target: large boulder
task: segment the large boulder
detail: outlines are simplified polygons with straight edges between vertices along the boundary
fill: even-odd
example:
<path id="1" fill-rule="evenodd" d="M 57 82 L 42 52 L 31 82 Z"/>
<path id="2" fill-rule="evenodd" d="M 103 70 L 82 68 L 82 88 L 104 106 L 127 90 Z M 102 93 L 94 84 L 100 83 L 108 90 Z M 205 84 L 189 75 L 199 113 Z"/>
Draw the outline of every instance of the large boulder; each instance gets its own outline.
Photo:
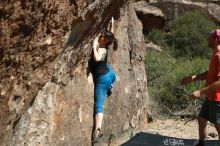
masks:
<path id="1" fill-rule="evenodd" d="M 115 84 L 113 94 L 106 100 L 104 108 L 104 122 L 103 126 L 104 136 L 100 146 L 111 145 L 118 145 L 128 139 L 134 132 L 146 126 L 146 116 L 148 100 L 146 89 L 146 78 L 144 64 L 144 51 L 145 46 L 142 31 L 142 26 L 135 13 L 131 0 L 76 0 L 64 1 L 60 0 L 36 1 L 2 1 L 0 5 L 1 11 L 0 54 L 0 146 L 63 146 L 67 145 L 76 146 L 86 146 L 91 145 L 90 137 L 91 138 L 93 124 L 93 107 L 94 103 L 93 90 L 93 83 L 88 64 L 94 37 L 107 25 L 113 15 L 116 20 L 116 37 L 118 40 L 118 51 L 110 50 L 110 57 L 109 61 L 112 65 L 117 75 L 117 80 Z"/>
<path id="2" fill-rule="evenodd" d="M 153 29 L 162 29 L 166 27 L 168 23 L 168 22 L 189 11 L 198 10 L 200 10 L 207 16 L 217 23 L 220 23 L 220 1 L 215 0 L 209 1 L 205 1 L 199 0 L 195 1 L 183 0 L 162 0 L 164 1 L 158 0 L 153 0 L 148 3 L 146 1 L 142 0 L 143 1 L 138 1 L 134 3 L 135 10 L 138 17 L 141 21 L 143 25 L 143 28 L 144 32 L 148 32 Z"/>
<path id="3" fill-rule="evenodd" d="M 159 8 L 152 6 L 151 6 L 145 1 L 141 1 L 134 3 L 135 10 L 138 17 L 141 21 L 143 25 L 143 31 L 146 32 L 147 32 L 153 29 L 162 29 L 165 25 L 166 19 L 164 14 Z"/>
<path id="4" fill-rule="evenodd" d="M 133 0 L 133 2 L 144 1 L 142 0 Z M 146 2 L 150 2 L 152 0 L 145 0 Z"/>
<path id="5" fill-rule="evenodd" d="M 162 11 L 165 15 L 168 21 L 171 20 L 172 20 L 177 17 L 184 14 L 185 12 L 195 10 L 200 10 L 214 21 L 217 23 L 220 23 L 220 5 L 219 1 L 212 0 L 210 1 L 198 0 L 194 1 L 184 0 L 164 0 L 162 1 L 158 0 L 157 2 L 151 3 L 149 4 L 152 6 L 154 6 L 162 10 Z"/>
<path id="6" fill-rule="evenodd" d="M 151 42 L 147 43 L 146 44 L 146 49 L 149 50 L 155 51 L 158 52 L 162 52 L 162 51 L 161 47 Z"/>

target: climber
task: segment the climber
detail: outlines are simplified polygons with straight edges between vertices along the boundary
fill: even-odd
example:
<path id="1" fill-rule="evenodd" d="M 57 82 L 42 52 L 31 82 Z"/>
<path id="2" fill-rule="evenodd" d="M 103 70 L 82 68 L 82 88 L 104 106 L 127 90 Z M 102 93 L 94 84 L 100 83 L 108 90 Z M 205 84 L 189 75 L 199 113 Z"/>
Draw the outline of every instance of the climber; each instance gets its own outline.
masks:
<path id="1" fill-rule="evenodd" d="M 115 38 L 114 35 L 114 20 L 113 18 L 111 19 L 109 28 L 104 29 L 95 39 L 93 45 L 93 53 L 90 66 L 93 76 L 94 80 L 95 104 L 94 108 L 95 112 L 95 126 L 94 131 L 92 137 L 92 141 L 93 143 L 97 143 L 100 138 L 103 134 L 101 134 L 101 129 L 103 117 L 103 106 L 105 99 L 107 95 L 107 91 L 109 94 L 112 87 L 112 85 L 116 78 L 115 72 L 113 70 L 111 66 L 107 63 L 107 59 L 108 55 L 109 45 L 116 43 L 117 43 Z"/>
<path id="2" fill-rule="evenodd" d="M 209 65 L 209 70 L 201 74 L 192 76 L 185 77 L 182 81 L 182 84 L 187 84 L 194 81 L 201 80 L 206 80 L 206 87 L 202 89 L 193 92 L 191 96 L 194 99 L 198 98 L 205 94 L 207 95 L 207 97 L 205 101 L 199 114 L 198 120 L 199 128 L 199 141 L 197 145 L 195 146 L 204 146 L 204 142 L 207 136 L 207 121 L 209 121 L 214 124 L 219 136 L 219 145 L 220 143 L 220 88 L 216 87 L 219 85 L 220 81 L 220 30 L 216 29 L 210 33 L 208 41 L 208 46 L 213 50 L 213 54 Z"/>

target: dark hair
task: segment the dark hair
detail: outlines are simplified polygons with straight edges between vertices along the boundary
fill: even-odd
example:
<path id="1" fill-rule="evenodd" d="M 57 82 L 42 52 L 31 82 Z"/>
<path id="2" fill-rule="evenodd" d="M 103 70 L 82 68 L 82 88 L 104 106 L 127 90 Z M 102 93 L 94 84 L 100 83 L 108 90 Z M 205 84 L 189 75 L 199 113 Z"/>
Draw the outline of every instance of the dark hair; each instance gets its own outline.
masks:
<path id="1" fill-rule="evenodd" d="M 108 31 L 104 33 L 104 36 L 107 42 L 107 46 L 111 45 L 113 41 L 115 38 L 114 39 L 114 34 L 112 32 Z"/>
<path id="2" fill-rule="evenodd" d="M 117 39 L 115 39 L 115 37 L 113 33 L 107 30 L 103 30 L 102 33 L 103 33 L 105 38 L 107 42 L 106 47 L 107 47 L 113 43 L 113 49 L 116 50 L 117 50 L 118 44 L 117 43 Z"/>

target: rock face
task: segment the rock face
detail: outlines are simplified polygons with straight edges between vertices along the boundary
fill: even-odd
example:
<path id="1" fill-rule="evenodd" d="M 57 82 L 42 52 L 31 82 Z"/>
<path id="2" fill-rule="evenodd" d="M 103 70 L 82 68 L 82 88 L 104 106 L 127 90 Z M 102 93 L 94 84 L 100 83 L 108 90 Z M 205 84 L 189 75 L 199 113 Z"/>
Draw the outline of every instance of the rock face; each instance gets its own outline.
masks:
<path id="1" fill-rule="evenodd" d="M 146 44 L 146 48 L 147 50 L 151 50 L 159 52 L 163 52 L 162 51 L 161 47 L 151 42 Z"/>
<path id="2" fill-rule="evenodd" d="M 161 29 L 165 26 L 166 18 L 162 11 L 158 8 L 153 6 L 151 6 L 145 1 L 141 1 L 134 3 L 135 10 L 138 17 L 141 21 L 143 25 L 143 29 L 146 33 L 147 32 L 153 29 Z"/>
<path id="3" fill-rule="evenodd" d="M 190 11 L 197 9 L 202 11 L 208 16 L 215 21 L 215 22 L 220 23 L 220 7 L 218 2 L 214 0 L 207 1 L 201 0 L 194 1 L 184 0 L 162 0 L 164 1 L 160 1 L 153 3 L 149 4 L 152 6 L 154 6 L 162 10 L 162 11 L 166 16 L 167 20 L 173 20 L 174 18 L 184 14 L 185 12 Z"/>
<path id="4" fill-rule="evenodd" d="M 191 1 L 187 0 L 158 0 L 150 1 L 148 4 L 146 1 L 142 0 L 134 3 L 135 9 L 136 12 L 138 17 L 141 21 L 143 25 L 144 29 L 142 29 L 146 32 L 148 32 L 154 28 L 159 29 L 167 28 L 164 26 L 167 26 L 168 22 L 189 11 L 196 10 L 200 10 L 206 15 L 214 21 L 219 24 L 220 24 L 220 1 L 216 0 L 211 0 L 207 1 L 203 0 L 195 0 Z"/>
<path id="5" fill-rule="evenodd" d="M 72 0 L 68 1 L 54 0 L 42 1 L 17 1 L 6 1 L 0 3 L 1 20 L 0 61 L 0 126 L 1 130 L 0 137 L 0 146 L 9 146 L 50 146 L 84 146 L 91 145 L 90 138 L 91 138 L 93 123 L 93 106 L 94 102 L 93 91 L 93 83 L 91 75 L 89 71 L 88 61 L 90 57 L 93 39 L 102 28 L 107 25 L 111 17 L 114 16 L 116 20 L 116 31 L 115 35 L 118 40 L 118 51 L 110 50 L 109 62 L 111 63 L 117 75 L 117 80 L 115 84 L 113 94 L 106 100 L 104 108 L 105 113 L 103 126 L 104 136 L 100 146 L 109 145 L 117 145 L 126 139 L 120 139 L 122 133 L 128 133 L 129 136 L 135 130 L 146 126 L 146 116 L 148 100 L 146 89 L 146 78 L 144 66 L 144 41 L 142 33 L 142 27 L 135 14 L 132 2 L 124 0 L 119 1 L 115 0 Z"/>

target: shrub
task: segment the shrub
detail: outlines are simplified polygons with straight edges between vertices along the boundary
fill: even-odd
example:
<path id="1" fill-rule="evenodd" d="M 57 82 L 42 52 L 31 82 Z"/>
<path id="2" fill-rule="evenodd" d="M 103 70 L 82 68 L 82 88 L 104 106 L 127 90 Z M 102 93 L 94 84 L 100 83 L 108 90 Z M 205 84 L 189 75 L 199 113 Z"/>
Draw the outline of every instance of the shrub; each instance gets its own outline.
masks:
<path id="1" fill-rule="evenodd" d="M 146 55 L 145 62 L 145 67 L 148 78 L 148 89 L 150 97 L 174 110 L 178 110 L 183 109 L 187 107 L 189 101 L 188 94 L 192 91 L 193 91 L 197 88 L 196 84 L 190 84 L 186 86 L 182 86 L 180 83 L 182 78 L 186 76 L 201 73 L 207 70 L 208 63 L 209 61 L 208 59 L 196 58 L 192 60 L 191 60 L 184 58 L 180 58 L 176 59 L 164 50 L 164 51 L 160 53 L 152 51 L 148 51 Z"/>
<path id="2" fill-rule="evenodd" d="M 146 39 L 151 41 L 155 44 L 163 46 L 165 43 L 165 34 L 161 31 L 157 29 L 152 29 L 152 31 L 150 31 L 146 37 Z"/>
<path id="3" fill-rule="evenodd" d="M 185 56 L 194 57 L 198 56 L 203 57 L 209 57 L 211 51 L 207 46 L 207 42 L 208 36 L 211 30 L 212 30 L 217 27 L 216 26 L 211 20 L 198 11 L 191 11 L 193 12 L 188 12 L 184 15 L 175 20 L 171 23 L 170 32 L 171 36 L 169 42 L 169 46 L 173 46 L 176 49 L 175 54 L 176 57 L 180 57 Z"/>
<path id="4" fill-rule="evenodd" d="M 146 71 L 148 78 L 148 91 L 151 99 L 154 100 L 160 104 L 167 105 L 170 109 L 177 110 L 183 109 L 187 107 L 189 102 L 190 101 L 188 97 L 191 92 L 203 86 L 204 82 L 197 83 L 193 83 L 186 86 L 181 86 L 180 82 L 183 77 L 190 75 L 198 74 L 203 72 L 207 70 L 211 55 L 211 50 L 207 46 L 207 40 L 209 33 L 212 29 L 216 28 L 216 25 L 199 11 L 194 11 L 186 13 L 186 14 L 171 22 L 169 36 L 159 30 L 153 30 L 146 35 L 147 40 L 151 41 L 158 45 L 162 46 L 163 50 L 162 52 L 155 52 L 149 50 L 146 55 L 145 61 L 145 65 Z"/>

